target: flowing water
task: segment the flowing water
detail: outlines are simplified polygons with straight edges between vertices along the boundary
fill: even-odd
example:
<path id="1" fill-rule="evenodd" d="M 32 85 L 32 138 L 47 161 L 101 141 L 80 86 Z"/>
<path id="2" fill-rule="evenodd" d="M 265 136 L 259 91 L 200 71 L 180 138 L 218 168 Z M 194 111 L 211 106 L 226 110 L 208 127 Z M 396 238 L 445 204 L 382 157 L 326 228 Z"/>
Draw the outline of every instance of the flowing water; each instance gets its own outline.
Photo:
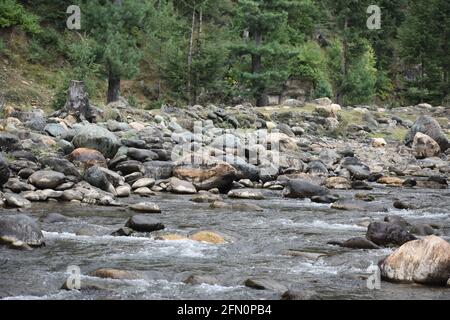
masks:
<path id="1" fill-rule="evenodd" d="M 136 234 L 131 237 L 115 237 L 107 235 L 123 226 L 133 213 L 123 208 L 87 206 L 53 203 L 35 205 L 28 213 L 40 220 L 48 213 L 60 213 L 69 218 L 65 223 L 42 223 L 47 246 L 29 252 L 10 250 L 0 246 L 0 298 L 7 299 L 280 299 L 280 293 L 247 288 L 242 283 L 249 278 L 265 278 L 274 280 L 290 288 L 314 292 L 316 297 L 326 299 L 450 299 L 450 289 L 382 282 L 380 291 L 367 288 L 368 267 L 390 253 L 392 249 L 370 250 L 351 250 L 325 244 L 331 240 L 345 240 L 352 237 L 365 235 L 367 221 L 384 219 L 385 212 L 336 211 L 328 205 L 312 203 L 308 200 L 284 199 L 277 193 L 270 193 L 265 201 L 233 200 L 256 204 L 263 208 L 264 212 L 235 212 L 231 210 L 209 209 L 208 205 L 189 202 L 190 196 L 164 194 L 145 199 L 157 203 L 164 213 L 154 216 L 166 225 L 166 231 L 149 234 Z M 448 191 L 422 191 L 384 188 L 370 192 L 390 204 L 393 198 L 412 199 L 426 204 L 424 209 L 405 211 L 392 209 L 388 214 L 399 214 L 411 222 L 436 223 L 442 225 L 441 234 L 448 241 L 450 234 L 450 196 Z M 224 235 L 229 243 L 222 245 L 214 245 L 187 240 L 173 241 L 154 240 L 161 233 L 191 234 L 200 230 L 212 230 Z M 78 265 L 83 275 L 81 280 L 101 286 L 103 290 L 66 291 L 59 289 L 68 277 L 67 266 Z M 93 278 L 86 275 L 97 268 L 112 268 L 139 271 L 143 280 L 117 280 Z M 216 276 L 221 285 L 185 285 L 183 281 L 192 274 Z M 316 259 L 286 255 L 288 249 L 324 254 Z M 85 230 L 82 237 L 74 234 L 80 229 Z M 130 198 L 127 202 L 140 201 L 144 199 Z M 15 211 L 4 211 L 0 214 L 15 214 Z M 352 192 L 341 192 L 341 195 L 351 196 Z"/>

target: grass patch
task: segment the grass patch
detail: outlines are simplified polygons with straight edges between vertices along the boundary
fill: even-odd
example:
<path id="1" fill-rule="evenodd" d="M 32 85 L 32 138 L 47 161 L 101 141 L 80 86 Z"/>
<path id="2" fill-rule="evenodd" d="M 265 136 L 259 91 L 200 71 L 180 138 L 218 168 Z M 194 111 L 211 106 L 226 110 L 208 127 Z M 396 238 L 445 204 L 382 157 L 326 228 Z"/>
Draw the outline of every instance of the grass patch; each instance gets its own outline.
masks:
<path id="1" fill-rule="evenodd" d="M 375 133 L 369 134 L 369 138 L 383 138 L 386 140 L 391 140 L 401 142 L 403 142 L 408 131 L 406 128 L 403 128 L 397 127 L 385 133 Z"/>

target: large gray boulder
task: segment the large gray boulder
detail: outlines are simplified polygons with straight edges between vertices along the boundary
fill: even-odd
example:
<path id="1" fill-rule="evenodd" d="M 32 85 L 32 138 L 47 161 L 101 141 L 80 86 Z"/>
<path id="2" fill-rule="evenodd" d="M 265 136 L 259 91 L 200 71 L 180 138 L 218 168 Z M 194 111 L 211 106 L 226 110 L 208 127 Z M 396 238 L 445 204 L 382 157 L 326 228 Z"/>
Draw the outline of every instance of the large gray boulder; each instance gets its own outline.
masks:
<path id="1" fill-rule="evenodd" d="M 161 222 L 154 218 L 146 215 L 135 215 L 129 219 L 126 224 L 126 227 L 130 228 L 135 231 L 142 232 L 151 232 L 161 230 L 165 228 L 165 227 Z"/>
<path id="2" fill-rule="evenodd" d="M 174 164 L 173 162 L 165 161 L 149 161 L 144 163 L 145 171 L 145 175 L 156 180 L 163 179 L 167 179 L 171 177 L 173 172 Z"/>
<path id="3" fill-rule="evenodd" d="M 84 178 L 89 184 L 107 192 L 114 193 L 114 188 L 111 183 L 108 179 L 107 175 L 97 166 L 94 166 L 85 171 Z"/>
<path id="4" fill-rule="evenodd" d="M 66 178 L 64 174 L 62 173 L 51 170 L 39 170 L 31 175 L 28 180 L 29 183 L 40 189 L 54 189 L 63 183 L 64 183 Z"/>
<path id="5" fill-rule="evenodd" d="M 120 142 L 116 136 L 108 130 L 100 126 L 92 124 L 84 126 L 75 136 L 72 141 L 73 145 L 77 148 L 88 148 L 97 150 L 102 153 L 105 157 L 109 158 L 113 158 L 117 152 L 120 146 Z"/>
<path id="6" fill-rule="evenodd" d="M 22 242 L 28 245 L 28 246 L 37 247 L 45 245 L 44 241 L 44 237 L 41 230 L 39 223 L 33 219 L 28 216 L 21 214 L 16 214 L 18 215 L 0 217 L 0 243 L 13 244 L 16 242 Z"/>
<path id="7" fill-rule="evenodd" d="M 170 189 L 173 193 L 178 194 L 195 194 L 198 192 L 193 184 L 187 181 L 181 180 L 175 177 L 172 177 L 169 181 Z"/>
<path id="8" fill-rule="evenodd" d="M 297 179 L 288 181 L 285 188 L 283 192 L 284 197 L 291 198 L 298 198 L 302 199 L 307 198 L 311 198 L 315 196 L 325 196 L 329 194 L 329 190 L 327 188 L 317 185 L 311 183 L 303 180 Z"/>
<path id="9" fill-rule="evenodd" d="M 360 160 L 355 157 L 346 157 L 341 161 L 340 166 L 343 168 L 347 169 L 350 173 L 352 180 L 367 180 L 370 176 L 371 172 L 369 167 L 361 162 Z"/>
<path id="10" fill-rule="evenodd" d="M 63 158 L 51 157 L 44 157 L 39 160 L 39 161 L 42 165 L 51 169 L 57 172 L 63 173 L 64 175 L 69 176 L 73 176 L 78 178 L 82 177 L 81 176 L 74 164 L 73 164 L 69 161 Z"/>
<path id="11" fill-rule="evenodd" d="M 407 242 L 412 241 L 417 239 L 414 235 L 410 234 L 407 229 L 399 225 L 390 223 L 382 222 L 374 222 L 369 225 L 366 235 L 367 238 L 377 245 L 382 246 L 390 246 L 392 245 L 397 246 L 401 246 Z"/>
<path id="12" fill-rule="evenodd" d="M 433 118 L 424 114 L 423 116 L 419 117 L 411 128 L 408 132 L 405 139 L 405 145 L 411 146 L 417 133 L 419 132 L 428 136 L 438 143 L 440 147 L 442 152 L 444 152 L 450 148 L 450 142 L 446 136 L 443 132 L 441 127 L 439 123 Z"/>
<path id="13" fill-rule="evenodd" d="M 219 157 L 220 159 L 234 167 L 238 172 L 237 174 L 238 178 L 245 179 L 250 179 L 251 181 L 255 181 L 259 180 L 260 172 L 259 168 L 252 164 L 247 163 L 244 159 L 239 157 L 230 155 L 227 155 L 223 157 Z"/>

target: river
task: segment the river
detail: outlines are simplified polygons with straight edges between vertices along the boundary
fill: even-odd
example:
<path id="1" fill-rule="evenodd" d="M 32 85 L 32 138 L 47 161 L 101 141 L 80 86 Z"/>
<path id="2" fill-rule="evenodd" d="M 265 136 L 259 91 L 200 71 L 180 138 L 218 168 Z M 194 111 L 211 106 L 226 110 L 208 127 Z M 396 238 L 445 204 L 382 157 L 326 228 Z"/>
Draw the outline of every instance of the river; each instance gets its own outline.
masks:
<path id="1" fill-rule="evenodd" d="M 284 199 L 276 192 L 269 193 L 264 201 L 232 200 L 256 204 L 263 208 L 264 212 L 235 212 L 223 209 L 210 209 L 208 205 L 189 202 L 190 196 L 163 194 L 146 199 L 159 205 L 164 213 L 155 216 L 167 226 L 164 232 L 137 234 L 131 237 L 115 237 L 107 235 L 123 226 L 132 213 L 127 208 L 87 206 L 59 203 L 36 203 L 27 213 L 40 220 L 48 213 L 55 212 L 69 217 L 65 223 L 42 223 L 47 246 L 31 251 L 13 251 L 0 246 L 0 299 L 280 299 L 280 293 L 248 288 L 242 284 L 247 278 L 266 278 L 274 280 L 290 288 L 310 292 L 318 299 L 450 299 L 450 289 L 408 284 L 395 284 L 382 282 L 380 290 L 371 290 L 367 287 L 368 267 L 390 253 L 392 249 L 370 250 L 351 250 L 325 244 L 331 240 L 345 240 L 352 237 L 365 235 L 368 220 L 381 220 L 388 214 L 401 215 L 410 222 L 433 223 L 442 225 L 441 236 L 449 241 L 450 233 L 450 196 L 448 191 L 378 188 L 369 193 L 389 204 L 396 198 L 424 203 L 424 208 L 410 211 L 392 209 L 388 212 L 337 211 L 326 204 L 315 204 L 308 200 Z M 222 245 L 214 245 L 187 240 L 173 241 L 154 240 L 162 233 L 190 234 L 200 230 L 210 230 L 224 234 L 229 243 Z M 81 280 L 98 284 L 103 290 L 66 291 L 60 289 L 68 275 L 67 266 L 78 265 L 83 275 Z M 86 275 L 97 268 L 112 268 L 139 271 L 143 280 L 117 280 L 93 278 Z M 220 282 L 216 285 L 190 285 L 182 282 L 192 274 L 216 276 Z M 286 249 L 323 254 L 317 258 L 287 255 Z M 352 196 L 354 192 L 340 191 L 341 196 Z M 81 228 L 85 229 L 83 237 L 74 234 Z M 15 211 L 3 210 L 0 214 L 15 214 Z M 125 202 L 142 201 L 131 197 Z"/>

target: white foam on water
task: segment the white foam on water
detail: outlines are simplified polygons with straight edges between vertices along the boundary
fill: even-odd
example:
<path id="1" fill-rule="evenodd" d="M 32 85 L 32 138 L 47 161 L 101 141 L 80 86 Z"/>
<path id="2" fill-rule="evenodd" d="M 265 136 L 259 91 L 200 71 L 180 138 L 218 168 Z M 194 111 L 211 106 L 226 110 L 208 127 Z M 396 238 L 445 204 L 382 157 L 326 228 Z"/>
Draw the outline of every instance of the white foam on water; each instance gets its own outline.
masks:
<path id="1" fill-rule="evenodd" d="M 53 232 L 49 232 L 43 231 L 43 234 L 46 239 L 57 240 L 75 240 L 79 242 L 96 243 L 100 242 L 101 243 L 109 243 L 113 242 L 132 243 L 155 242 L 155 240 L 149 238 L 143 237 L 136 237 L 132 236 L 126 237 L 117 237 L 109 235 L 97 236 L 75 235 L 77 234 L 64 232 L 63 233 Z"/>
<path id="2" fill-rule="evenodd" d="M 331 204 L 326 204 L 313 202 L 309 199 L 299 200 L 293 199 L 283 198 L 281 199 L 271 199 L 272 204 L 278 204 L 282 207 L 291 208 L 322 208 L 324 209 L 331 208 Z"/>
<path id="3" fill-rule="evenodd" d="M 177 240 L 175 241 L 154 241 L 152 246 L 147 246 L 135 252 L 123 252 L 119 254 L 114 254 L 107 257 L 113 259 L 121 259 L 125 258 L 130 259 L 144 259 L 169 256 L 170 257 L 202 258 L 212 258 L 216 257 L 218 247 L 213 245 L 190 240 Z"/>
<path id="4" fill-rule="evenodd" d="M 348 224 L 333 223 L 329 223 L 325 221 L 319 220 L 315 220 L 311 222 L 295 222 L 289 219 L 277 219 L 272 222 L 279 223 L 285 226 L 299 227 L 308 228 L 327 229 L 334 230 L 353 230 L 362 231 L 367 229 L 364 227 L 353 224 L 352 225 Z"/>
<path id="5" fill-rule="evenodd" d="M 306 262 L 300 262 L 297 266 L 290 269 L 289 271 L 295 273 L 306 273 L 322 275 L 325 274 L 333 275 L 337 275 L 339 272 L 339 268 L 335 266 L 331 266 L 325 265 L 319 262 L 320 263 Z"/>
<path id="6" fill-rule="evenodd" d="M 41 296 L 29 295 L 23 295 L 6 297 L 1 299 L 0 300 L 29 300 L 27 301 L 34 300 L 62 300 L 67 299 L 74 296 L 72 291 L 60 291 L 54 294 L 49 294 Z"/>
<path id="7" fill-rule="evenodd" d="M 395 215 L 404 217 L 417 218 L 437 218 L 435 219 L 444 218 L 450 218 L 450 214 L 448 213 L 441 212 L 435 213 L 422 212 L 417 210 L 407 210 L 391 209 L 387 212 L 374 212 L 370 214 L 372 214 L 385 216 L 390 215 Z"/>
<path id="8" fill-rule="evenodd" d="M 216 285 L 205 284 L 201 284 L 196 287 L 199 291 L 208 293 L 227 292 L 232 291 L 244 288 L 243 286 L 230 286 L 232 287 L 223 286 L 215 284 Z"/>

